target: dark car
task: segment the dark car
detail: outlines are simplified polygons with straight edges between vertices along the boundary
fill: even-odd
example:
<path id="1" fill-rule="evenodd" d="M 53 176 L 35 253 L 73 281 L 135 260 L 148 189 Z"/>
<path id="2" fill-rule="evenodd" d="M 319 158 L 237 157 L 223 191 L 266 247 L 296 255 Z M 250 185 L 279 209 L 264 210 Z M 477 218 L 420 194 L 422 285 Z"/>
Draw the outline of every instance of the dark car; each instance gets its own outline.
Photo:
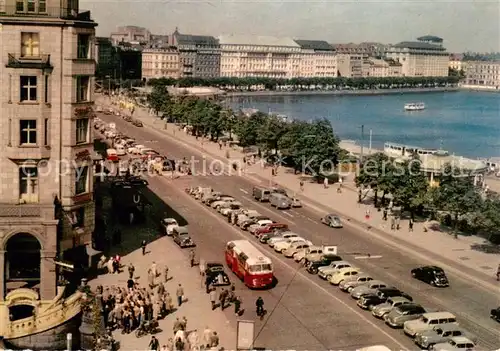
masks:
<path id="1" fill-rule="evenodd" d="M 423 266 L 411 270 L 411 274 L 413 278 L 420 280 L 429 284 L 433 286 L 440 287 L 449 287 L 449 282 L 447 278 L 443 269 L 439 267 L 435 266 Z"/>
<path id="2" fill-rule="evenodd" d="M 266 216 L 257 216 L 253 218 L 246 220 L 241 224 L 241 228 L 245 230 L 248 229 L 249 226 L 256 223 L 261 220 L 270 220 L 270 218 Z"/>
<path id="3" fill-rule="evenodd" d="M 196 246 L 194 242 L 188 233 L 187 228 L 185 227 L 180 226 L 174 228 L 173 231 L 172 235 L 174 242 L 182 248 L 192 247 Z"/>
<path id="4" fill-rule="evenodd" d="M 498 322 L 500 322 L 500 307 L 495 308 L 497 309 L 492 309 L 490 312 L 490 317 Z"/>
<path id="5" fill-rule="evenodd" d="M 227 274 L 225 273 L 223 264 L 215 262 L 210 262 L 206 264 L 205 277 L 209 283 L 214 286 L 226 286 L 231 284 L 230 280 Z"/>
<path id="6" fill-rule="evenodd" d="M 341 261 L 342 259 L 340 256 L 336 255 L 331 255 L 327 256 L 322 256 L 319 260 L 307 262 L 306 271 L 311 274 L 317 274 L 320 267 L 328 266 L 333 262 L 337 261 Z"/>
<path id="7" fill-rule="evenodd" d="M 389 298 L 392 297 L 403 297 L 409 300 L 409 301 L 413 301 L 413 298 L 409 295 L 403 292 L 396 288 L 392 287 L 387 287 L 389 288 L 381 288 L 376 291 L 376 295 L 384 302 Z"/>
<path id="8" fill-rule="evenodd" d="M 371 293 L 369 294 L 364 295 L 358 300 L 357 304 L 360 308 L 367 309 L 371 309 L 372 306 L 375 306 L 383 303 L 387 300 L 381 298 L 376 294 Z"/>
<path id="9" fill-rule="evenodd" d="M 275 231 L 274 232 L 262 234 L 263 235 L 258 236 L 259 241 L 262 243 L 267 243 L 268 240 L 274 237 L 280 236 L 282 234 L 278 231 L 279 232 Z"/>

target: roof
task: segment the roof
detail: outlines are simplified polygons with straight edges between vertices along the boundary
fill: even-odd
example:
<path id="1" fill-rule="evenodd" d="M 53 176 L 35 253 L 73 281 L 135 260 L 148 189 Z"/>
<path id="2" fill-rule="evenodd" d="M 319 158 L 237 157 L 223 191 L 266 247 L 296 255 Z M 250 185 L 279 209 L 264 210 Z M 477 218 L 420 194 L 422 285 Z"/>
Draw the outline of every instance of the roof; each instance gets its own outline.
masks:
<path id="1" fill-rule="evenodd" d="M 424 36 L 417 38 L 417 40 L 422 41 L 430 41 L 438 43 L 442 43 L 443 41 L 443 39 L 439 37 L 430 35 L 425 35 L 427 36 Z"/>
<path id="2" fill-rule="evenodd" d="M 243 35 L 223 35 L 218 38 L 221 45 L 242 45 L 265 46 L 272 46 L 289 47 L 300 48 L 300 45 L 296 43 L 293 39 L 286 37 L 259 36 Z"/>
<path id="3" fill-rule="evenodd" d="M 214 46 L 218 45 L 218 41 L 215 37 L 211 36 L 195 35 L 181 34 L 177 32 L 173 34 L 175 37 L 179 45 L 209 45 Z"/>
<path id="4" fill-rule="evenodd" d="M 245 240 L 235 240 L 229 243 L 234 243 L 234 251 L 239 254 L 244 253 L 248 258 L 248 263 L 253 264 L 258 262 L 265 263 L 271 263 L 271 260 L 262 253 L 253 245 L 249 241 Z"/>
<path id="5" fill-rule="evenodd" d="M 426 155 L 419 155 L 422 170 L 431 171 L 440 171 L 444 170 L 447 164 L 451 165 L 455 169 L 461 170 L 472 173 L 480 173 L 485 171 L 488 167 L 485 162 L 479 160 L 475 160 L 459 156 L 450 155 L 428 154 Z"/>
<path id="6" fill-rule="evenodd" d="M 334 49 L 330 44 L 325 41 L 317 40 L 293 40 L 303 49 L 313 50 L 324 51 L 334 51 Z"/>
<path id="7" fill-rule="evenodd" d="M 393 47 L 400 48 L 421 49 L 429 49 L 441 51 L 445 51 L 446 49 L 438 45 L 419 41 L 404 41 L 397 44 L 393 45 Z"/>

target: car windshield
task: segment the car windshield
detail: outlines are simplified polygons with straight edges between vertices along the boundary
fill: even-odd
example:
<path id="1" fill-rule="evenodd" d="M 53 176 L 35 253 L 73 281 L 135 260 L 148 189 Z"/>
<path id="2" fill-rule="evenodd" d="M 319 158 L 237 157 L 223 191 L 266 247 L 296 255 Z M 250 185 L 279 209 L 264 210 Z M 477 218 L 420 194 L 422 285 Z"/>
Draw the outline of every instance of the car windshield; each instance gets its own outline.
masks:
<path id="1" fill-rule="evenodd" d="M 443 334 L 443 330 L 440 328 L 435 328 L 435 332 L 440 335 Z"/>
<path id="2" fill-rule="evenodd" d="M 189 239 L 190 238 L 188 234 L 186 233 L 181 234 L 179 235 L 180 239 L 185 240 L 185 239 Z"/>
<path id="3" fill-rule="evenodd" d="M 443 277 L 445 276 L 444 272 L 440 271 L 434 271 L 435 276 L 438 277 Z"/>

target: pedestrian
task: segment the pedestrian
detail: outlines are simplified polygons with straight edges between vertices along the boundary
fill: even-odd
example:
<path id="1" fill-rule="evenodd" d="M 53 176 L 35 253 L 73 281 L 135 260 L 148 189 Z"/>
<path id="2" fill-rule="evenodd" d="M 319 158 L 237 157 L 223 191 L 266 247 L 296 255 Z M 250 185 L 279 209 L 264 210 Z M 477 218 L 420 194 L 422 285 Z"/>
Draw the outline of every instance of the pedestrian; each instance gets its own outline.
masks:
<path id="1" fill-rule="evenodd" d="M 128 268 L 129 278 L 132 279 L 133 279 L 134 271 L 135 273 L 135 268 L 133 264 L 131 263 L 129 263 Z"/>
<path id="2" fill-rule="evenodd" d="M 391 230 L 395 230 L 395 220 L 394 216 L 391 216 Z"/>
<path id="3" fill-rule="evenodd" d="M 154 335 L 153 337 L 152 335 L 149 345 L 149 350 L 152 350 L 157 351 L 159 348 L 159 342 Z"/>
<path id="4" fill-rule="evenodd" d="M 148 269 L 148 284 L 151 289 L 154 287 L 154 277 L 152 273 L 151 269 Z"/>
<path id="5" fill-rule="evenodd" d="M 396 230 L 399 230 L 400 228 L 400 218 L 398 215 L 396 218 Z"/>
<path id="6" fill-rule="evenodd" d="M 164 282 L 166 283 L 168 281 L 168 277 L 169 269 L 167 265 L 165 265 L 164 270 Z"/>
<path id="7" fill-rule="evenodd" d="M 387 221 L 387 215 L 388 213 L 387 208 L 384 208 L 383 213 L 383 220 L 386 221 Z"/>
<path id="8" fill-rule="evenodd" d="M 500 281 L 500 265 L 499 263 L 497 270 L 496 277 L 497 277 L 497 281 Z"/>
<path id="9" fill-rule="evenodd" d="M 200 259 L 199 266 L 200 272 L 200 274 L 203 278 L 205 275 L 206 263 L 204 259 Z"/>
<path id="10" fill-rule="evenodd" d="M 184 315 L 180 321 L 181 323 L 181 329 L 184 331 L 188 330 L 187 329 L 187 319 Z"/>
<path id="11" fill-rule="evenodd" d="M 173 325 L 173 333 L 175 338 L 176 333 L 180 330 L 182 330 L 182 324 L 179 318 L 180 317 L 177 317 Z"/>
<path id="12" fill-rule="evenodd" d="M 141 245 L 142 251 L 142 255 L 145 255 L 146 253 L 146 248 L 147 244 L 146 240 L 142 240 Z"/>
<path id="13" fill-rule="evenodd" d="M 171 296 L 167 291 L 165 299 L 165 303 L 168 309 L 168 313 L 172 312 L 174 308 L 173 301 L 172 297 Z"/>
<path id="14" fill-rule="evenodd" d="M 261 317 L 262 318 L 264 314 L 264 302 L 261 296 L 260 298 L 260 295 L 256 301 L 256 312 L 257 316 Z"/>
<path id="15" fill-rule="evenodd" d="M 324 179 L 324 188 L 327 189 L 328 187 L 328 179 L 326 176 Z"/>
<path id="16" fill-rule="evenodd" d="M 212 310 L 215 310 L 217 306 L 216 307 L 217 296 L 217 292 L 216 288 L 212 287 L 209 294 L 210 300 L 211 302 Z"/>
<path id="17" fill-rule="evenodd" d="M 195 253 L 194 249 L 191 249 L 189 254 L 190 264 L 191 267 L 194 267 L 195 261 Z"/>
<path id="18" fill-rule="evenodd" d="M 205 285 L 206 293 L 209 294 L 211 290 L 210 289 L 212 281 L 212 280 L 211 276 L 207 275 L 205 277 Z"/>
<path id="19" fill-rule="evenodd" d="M 239 316 L 240 314 L 241 303 L 241 299 L 238 295 L 234 300 L 234 311 L 236 316 Z"/>
<path id="20" fill-rule="evenodd" d="M 413 232 L 413 226 L 414 224 L 413 219 L 410 218 L 409 223 L 409 232 Z"/>
<path id="21" fill-rule="evenodd" d="M 300 181 L 299 183 L 300 189 L 300 191 L 303 192 L 304 190 L 304 183 L 301 179 Z"/>
<path id="22" fill-rule="evenodd" d="M 221 310 L 224 310 L 226 302 L 227 296 L 227 290 L 223 288 L 219 296 L 219 298 Z"/>
<path id="23" fill-rule="evenodd" d="M 211 338 L 210 347 L 214 348 L 218 347 L 219 343 L 219 338 L 217 334 L 218 333 L 214 331 L 212 334 Z"/>
<path id="24" fill-rule="evenodd" d="M 150 268 L 153 276 L 156 278 L 158 275 L 157 265 L 156 265 L 155 261 L 153 261 Z"/>
<path id="25" fill-rule="evenodd" d="M 127 280 L 127 287 L 131 293 L 132 289 L 133 290 L 135 283 L 133 279 L 131 278 Z"/>
<path id="26" fill-rule="evenodd" d="M 203 343 L 205 346 L 205 348 L 209 348 L 210 347 L 211 339 L 213 333 L 211 329 L 207 326 L 206 326 L 203 333 Z"/>
<path id="27" fill-rule="evenodd" d="M 184 296 L 184 291 L 182 285 L 179 283 L 176 293 L 178 305 L 180 307 L 182 304 Z"/>

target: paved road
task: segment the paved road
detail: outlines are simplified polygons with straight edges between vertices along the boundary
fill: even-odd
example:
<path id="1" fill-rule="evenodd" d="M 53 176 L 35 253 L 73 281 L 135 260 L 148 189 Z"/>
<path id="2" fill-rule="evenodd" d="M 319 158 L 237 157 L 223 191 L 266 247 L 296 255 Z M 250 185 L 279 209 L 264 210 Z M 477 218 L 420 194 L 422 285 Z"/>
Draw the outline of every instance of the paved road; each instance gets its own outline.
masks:
<path id="1" fill-rule="evenodd" d="M 403 255 L 393 248 L 373 241 L 363 233 L 347 228 L 333 231 L 317 222 L 319 214 L 309 209 L 301 209 L 284 212 L 274 210 L 265 205 L 254 202 L 248 195 L 252 185 L 245 178 L 224 176 L 222 177 L 194 177 L 175 180 L 173 186 L 180 190 L 186 186 L 203 184 L 233 195 L 244 203 L 277 220 L 289 223 L 291 228 L 317 244 L 338 244 L 342 255 L 348 260 L 354 261 L 357 266 L 390 284 L 396 285 L 409 293 L 419 302 L 432 309 L 453 311 L 460 317 L 461 324 L 480 337 L 482 346 L 489 349 L 500 346 L 500 335 L 497 324 L 488 318 L 488 310 L 500 303 L 498 296 L 493 292 L 473 285 L 459 277 L 450 276 L 452 287 L 448 289 L 436 289 L 411 279 L 409 275 L 410 269 L 423 263 L 419 259 Z M 155 133 L 145 128 L 136 128 L 127 123 L 110 116 L 102 116 L 104 120 L 115 121 L 118 129 L 138 140 L 155 140 L 150 145 L 159 151 L 176 158 L 190 157 L 193 152 L 184 150 L 175 143 L 165 138 L 159 139 Z M 331 294 L 329 304 L 336 303 L 332 295 L 355 309 L 354 303 L 339 292 L 313 277 L 313 282 L 309 282 L 308 288 L 318 291 L 325 288 Z M 379 259 L 355 260 L 355 256 L 368 254 L 383 256 Z M 273 260 L 285 260 L 280 256 L 272 256 Z M 288 269 L 293 271 L 294 265 L 287 262 Z M 194 211 L 201 211 L 194 204 L 190 204 Z M 173 181 L 163 179 L 158 181 L 168 183 Z M 399 332 L 387 331 L 390 333 L 398 336 Z M 312 300 L 317 301 L 316 292 Z M 306 321 L 306 325 L 313 321 Z"/>

